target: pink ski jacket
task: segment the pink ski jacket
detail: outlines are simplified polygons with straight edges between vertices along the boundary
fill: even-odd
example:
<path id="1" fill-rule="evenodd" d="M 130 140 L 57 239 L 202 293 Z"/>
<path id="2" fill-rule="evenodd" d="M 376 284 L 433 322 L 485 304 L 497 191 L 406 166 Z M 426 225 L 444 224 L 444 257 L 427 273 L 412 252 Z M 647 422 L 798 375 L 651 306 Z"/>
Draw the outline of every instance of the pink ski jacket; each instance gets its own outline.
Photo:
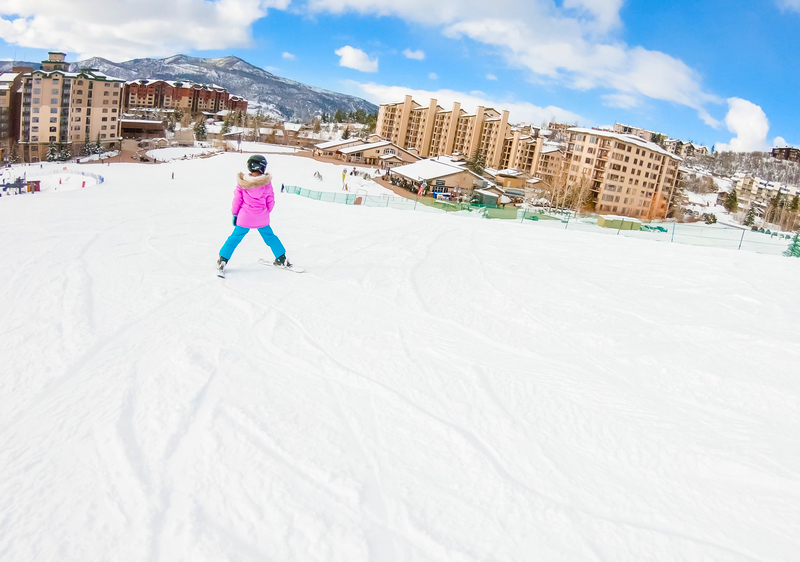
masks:
<path id="1" fill-rule="evenodd" d="M 238 184 L 234 191 L 234 196 L 232 206 L 232 214 L 237 216 L 236 225 L 246 228 L 260 228 L 270 224 L 270 213 L 275 205 L 274 193 L 271 183 L 272 176 L 268 173 L 258 176 L 250 176 L 240 172 L 238 176 Z"/>

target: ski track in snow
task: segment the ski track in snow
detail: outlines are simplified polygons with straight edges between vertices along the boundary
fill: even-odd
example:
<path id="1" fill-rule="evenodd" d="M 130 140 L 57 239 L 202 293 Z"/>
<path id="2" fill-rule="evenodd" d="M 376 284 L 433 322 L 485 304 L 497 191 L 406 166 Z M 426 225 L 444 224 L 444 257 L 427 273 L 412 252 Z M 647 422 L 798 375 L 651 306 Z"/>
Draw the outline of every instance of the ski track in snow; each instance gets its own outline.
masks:
<path id="1" fill-rule="evenodd" d="M 0 560 L 453 560 L 680 560 L 789 561 L 800 551 L 800 459 L 798 453 L 798 303 L 792 288 L 800 260 L 543 228 L 539 225 L 329 204 L 278 193 L 272 223 L 293 262 L 309 270 L 295 276 L 257 264 L 270 250 L 251 232 L 234 254 L 224 280 L 214 276 L 216 253 L 231 230 L 229 210 L 235 175 L 249 155 L 225 154 L 211 159 L 147 166 L 123 163 L 101 168 L 107 182 L 85 189 L 0 199 L 0 230 L 13 266 L 0 281 L 0 337 Z M 269 154 L 274 183 L 340 191 L 341 167 L 298 157 Z M 374 195 L 386 191 L 363 182 Z"/>

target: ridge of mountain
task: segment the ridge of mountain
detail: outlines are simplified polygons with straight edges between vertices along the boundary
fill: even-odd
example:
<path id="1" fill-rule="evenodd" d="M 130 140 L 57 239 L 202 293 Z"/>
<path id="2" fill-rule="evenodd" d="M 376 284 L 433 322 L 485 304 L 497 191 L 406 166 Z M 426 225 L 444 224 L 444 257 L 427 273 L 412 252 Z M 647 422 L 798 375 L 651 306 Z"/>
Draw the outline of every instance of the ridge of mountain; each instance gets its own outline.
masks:
<path id="1" fill-rule="evenodd" d="M 243 96 L 250 103 L 250 107 L 260 107 L 264 113 L 277 119 L 309 121 L 313 116 L 325 113 L 334 113 L 340 109 L 346 112 L 362 109 L 368 113 L 377 113 L 377 106 L 361 98 L 331 91 L 277 76 L 234 56 L 211 58 L 200 58 L 179 54 L 162 59 L 140 58 L 118 63 L 99 57 L 90 58 L 70 64 L 69 70 L 73 72 L 89 67 L 111 76 L 128 80 L 141 79 L 185 80 L 203 84 L 214 84 L 224 87 L 232 94 Z M 1 70 L 10 70 L 12 66 L 30 66 L 37 69 L 42 66 L 38 63 L 6 61 L 0 65 Z"/>

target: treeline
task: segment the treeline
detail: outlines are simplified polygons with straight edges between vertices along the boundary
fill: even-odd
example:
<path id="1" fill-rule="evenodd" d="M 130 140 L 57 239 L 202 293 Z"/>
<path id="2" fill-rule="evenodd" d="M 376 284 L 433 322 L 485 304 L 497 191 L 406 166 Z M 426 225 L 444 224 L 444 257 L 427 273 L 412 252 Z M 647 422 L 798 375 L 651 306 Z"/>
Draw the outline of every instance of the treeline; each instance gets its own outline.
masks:
<path id="1" fill-rule="evenodd" d="M 800 185 L 800 164 L 773 158 L 770 154 L 762 152 L 726 152 L 720 152 L 707 156 L 684 157 L 684 166 L 703 170 L 719 176 L 732 176 L 736 173 L 743 173 L 749 176 L 758 177 L 765 180 L 784 183 L 790 185 Z"/>
<path id="2" fill-rule="evenodd" d="M 324 113 L 319 116 L 322 123 L 356 123 L 363 124 L 368 126 L 377 122 L 377 113 L 368 113 L 363 109 L 347 112 L 339 109 L 332 115 L 328 113 Z"/>

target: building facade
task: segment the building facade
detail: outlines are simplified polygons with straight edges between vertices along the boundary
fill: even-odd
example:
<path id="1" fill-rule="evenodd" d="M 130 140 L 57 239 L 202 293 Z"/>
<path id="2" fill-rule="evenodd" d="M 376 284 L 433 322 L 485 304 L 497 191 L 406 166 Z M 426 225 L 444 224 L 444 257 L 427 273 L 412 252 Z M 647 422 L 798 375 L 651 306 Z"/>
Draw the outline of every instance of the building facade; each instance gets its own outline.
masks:
<path id="1" fill-rule="evenodd" d="M 468 158 L 480 153 L 485 158 L 485 167 L 498 170 L 511 169 L 552 182 L 559 173 L 564 154 L 558 143 L 551 143 L 537 128 L 525 125 L 516 126 L 509 123 L 509 111 L 498 111 L 492 108 L 477 107 L 475 113 L 467 113 L 458 101 L 454 103 L 452 109 L 447 110 L 438 105 L 436 99 L 431 99 L 426 107 L 413 100 L 411 96 L 406 96 L 404 102 L 380 105 L 376 129 L 376 135 L 424 158 L 461 155 Z"/>
<path id="2" fill-rule="evenodd" d="M 85 144 L 98 142 L 105 148 L 111 150 L 119 147 L 120 138 L 119 121 L 124 80 L 106 76 L 93 69 L 82 69 L 77 73 L 68 72 L 64 53 L 50 52 L 48 60 L 42 62 L 42 69 L 22 74 L 22 96 L 19 141 L 18 145 L 21 159 L 26 162 L 44 161 L 51 150 L 67 150 L 73 156 L 80 155 Z"/>
<path id="3" fill-rule="evenodd" d="M 14 145 L 18 142 L 20 130 L 22 88 L 23 80 L 23 74 L 34 71 L 29 67 L 13 67 L 11 72 L 0 73 L 0 161 L 9 162 L 15 149 Z"/>
<path id="4" fill-rule="evenodd" d="M 771 156 L 777 159 L 786 160 L 794 162 L 800 162 L 800 149 L 791 147 L 776 148 L 771 149 Z"/>
<path id="5" fill-rule="evenodd" d="M 180 109 L 192 114 L 203 113 L 217 113 L 227 110 L 247 112 L 247 101 L 242 97 L 229 94 L 225 88 L 215 85 L 207 86 L 185 81 L 147 80 L 142 79 L 125 82 L 123 100 L 123 109 L 127 111 L 137 109 L 152 109 L 171 110 Z"/>
<path id="6" fill-rule="evenodd" d="M 563 160 L 569 183 L 585 181 L 597 197 L 596 212 L 603 214 L 613 214 L 645 219 L 666 217 L 670 198 L 680 179 L 679 167 L 682 160 L 659 146 L 635 136 L 599 130 L 579 128 L 569 128 L 570 140 Z"/>

